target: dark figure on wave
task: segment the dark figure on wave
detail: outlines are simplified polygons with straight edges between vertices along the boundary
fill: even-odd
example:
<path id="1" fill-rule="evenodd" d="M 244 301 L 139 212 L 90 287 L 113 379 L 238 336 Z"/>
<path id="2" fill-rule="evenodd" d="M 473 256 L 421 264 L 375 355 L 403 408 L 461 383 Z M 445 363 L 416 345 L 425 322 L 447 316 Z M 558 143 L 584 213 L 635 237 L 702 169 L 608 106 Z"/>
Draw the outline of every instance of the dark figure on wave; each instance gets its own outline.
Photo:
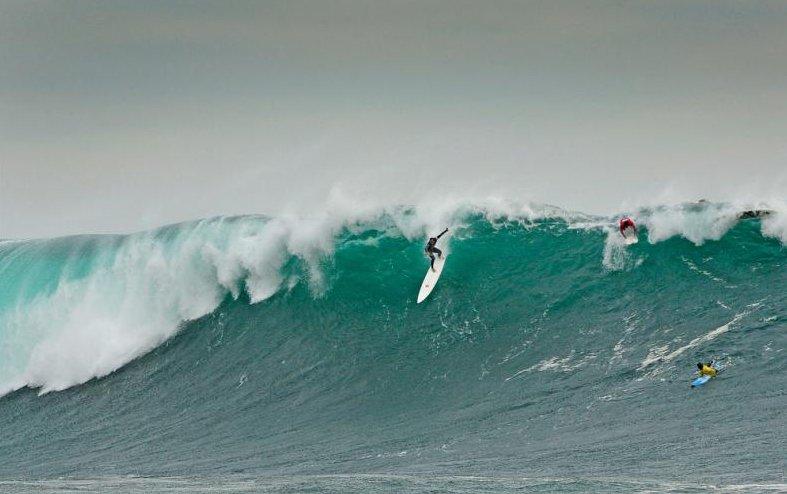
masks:
<path id="1" fill-rule="evenodd" d="M 771 210 L 749 210 L 741 212 L 738 216 L 738 219 L 746 219 L 757 218 L 767 216 L 771 214 Z"/>
<path id="2" fill-rule="evenodd" d="M 436 248 L 436 244 L 439 238 L 443 236 L 448 231 L 448 227 L 436 237 L 431 237 L 428 242 L 425 248 L 426 253 L 430 257 L 431 261 L 431 267 L 432 271 L 435 271 L 434 266 L 435 258 L 434 254 L 437 254 L 439 258 L 442 258 L 442 252 L 440 249 Z"/>
<path id="3" fill-rule="evenodd" d="M 633 229 L 635 234 L 637 234 L 637 229 L 635 224 L 633 220 L 629 217 L 623 217 L 619 222 L 619 229 L 622 236 L 626 239 L 625 230 L 631 228 Z"/>

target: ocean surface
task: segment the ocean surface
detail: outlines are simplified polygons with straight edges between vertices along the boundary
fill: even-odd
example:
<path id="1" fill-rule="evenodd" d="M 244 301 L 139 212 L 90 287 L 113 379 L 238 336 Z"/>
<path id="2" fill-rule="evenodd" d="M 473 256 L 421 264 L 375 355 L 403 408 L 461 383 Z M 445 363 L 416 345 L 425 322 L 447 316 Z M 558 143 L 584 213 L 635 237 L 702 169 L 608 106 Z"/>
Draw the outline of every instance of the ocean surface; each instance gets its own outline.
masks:
<path id="1" fill-rule="evenodd" d="M 0 492 L 448 492 L 784 492 L 787 461 L 787 289 L 787 214 L 777 211 L 768 217 L 739 220 L 734 206 L 708 203 L 647 208 L 631 212 L 640 227 L 640 243 L 625 247 L 615 228 L 616 216 L 604 218 L 543 206 L 490 203 L 431 209 L 392 207 L 349 214 L 332 211 L 310 218 L 246 216 L 207 219 L 131 234 L 0 241 Z M 452 232 L 439 244 L 449 257 L 433 295 L 420 305 L 414 302 L 428 263 L 422 252 L 426 237 L 448 226 Z M 726 370 L 700 389 L 688 387 L 698 361 L 721 360 Z"/>

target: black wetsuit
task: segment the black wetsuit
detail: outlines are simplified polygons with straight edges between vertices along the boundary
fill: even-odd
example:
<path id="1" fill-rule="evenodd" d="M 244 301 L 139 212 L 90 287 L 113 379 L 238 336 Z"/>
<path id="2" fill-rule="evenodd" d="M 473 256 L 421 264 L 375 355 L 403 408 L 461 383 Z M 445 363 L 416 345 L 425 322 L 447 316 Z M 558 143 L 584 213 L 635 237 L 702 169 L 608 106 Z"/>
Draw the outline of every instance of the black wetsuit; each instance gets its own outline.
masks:
<path id="1" fill-rule="evenodd" d="M 443 232 L 436 237 L 430 238 L 425 248 L 426 253 L 430 257 L 431 261 L 431 268 L 434 269 L 434 265 L 435 259 L 434 254 L 438 254 L 438 257 L 442 257 L 442 251 L 436 247 L 437 240 L 448 231 L 447 227 Z"/>

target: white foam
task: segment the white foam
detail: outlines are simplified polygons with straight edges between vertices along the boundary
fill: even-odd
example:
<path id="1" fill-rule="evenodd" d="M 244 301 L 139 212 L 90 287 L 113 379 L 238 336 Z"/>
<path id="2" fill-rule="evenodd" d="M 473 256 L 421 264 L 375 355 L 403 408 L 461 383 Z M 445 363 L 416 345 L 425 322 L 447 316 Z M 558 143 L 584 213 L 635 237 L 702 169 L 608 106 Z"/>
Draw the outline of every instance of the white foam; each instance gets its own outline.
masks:
<path id="1" fill-rule="evenodd" d="M 693 339 L 687 344 L 678 348 L 668 354 L 669 346 L 667 345 L 652 348 L 641 364 L 638 370 L 642 370 L 655 363 L 660 362 L 667 362 L 671 361 L 685 352 L 690 349 L 712 340 L 727 332 L 749 312 L 745 311 L 735 315 L 732 320 L 699 337 Z"/>
<path id="2" fill-rule="evenodd" d="M 638 259 L 628 251 L 627 247 L 629 247 L 617 229 L 609 226 L 605 226 L 606 237 L 604 247 L 602 264 L 607 269 L 614 271 L 621 271 L 635 266 L 641 264 L 641 259 Z"/>
<path id="3" fill-rule="evenodd" d="M 747 211 L 764 210 L 772 213 L 762 217 L 762 235 L 780 239 L 783 244 L 787 246 L 787 202 L 772 201 L 768 203 L 743 201 L 732 203 L 684 203 L 668 206 L 640 209 L 636 215 L 639 223 L 647 226 L 649 242 L 655 244 L 676 236 L 684 238 L 699 246 L 708 241 L 720 240 L 738 222 L 740 213 Z"/>
<path id="4" fill-rule="evenodd" d="M 787 205 L 781 204 L 778 210 L 774 210 L 772 214 L 765 217 L 762 222 L 762 232 L 764 236 L 776 238 L 780 240 L 783 245 L 787 246 Z"/>
<path id="5" fill-rule="evenodd" d="M 545 372 L 543 371 L 564 372 L 572 372 L 582 367 L 588 363 L 596 359 L 598 355 L 592 354 L 585 355 L 581 358 L 576 358 L 573 350 L 570 354 L 564 357 L 554 356 L 543 360 L 529 367 L 522 369 L 505 379 L 505 381 L 509 381 L 525 373 L 534 371 Z"/>
<path id="6" fill-rule="evenodd" d="M 210 220 L 181 226 L 173 238 L 162 242 L 158 231 L 127 236 L 110 260 L 81 279 L 61 279 L 54 291 L 5 311 L 0 317 L 4 337 L 0 354 L 13 357 L 13 365 L 6 364 L 0 377 L 0 393 L 4 394 L 22 386 L 39 387 L 42 393 L 66 388 L 110 373 L 154 348 L 176 333 L 181 323 L 212 312 L 228 293 L 237 298 L 243 288 L 254 303 L 263 300 L 292 283 L 283 273 L 284 265 L 294 256 L 302 260 L 308 271 L 310 286 L 318 293 L 323 284 L 319 261 L 332 252 L 338 223 L 325 219 L 298 221 L 288 218 L 265 221 L 258 217 L 229 220 Z"/>
<path id="7" fill-rule="evenodd" d="M 642 215 L 641 222 L 647 226 L 648 232 L 648 240 L 652 243 L 657 243 L 668 239 L 674 236 L 680 236 L 690 241 L 696 245 L 700 245 L 709 240 L 718 240 L 731 228 L 735 225 L 740 210 L 732 205 L 712 204 L 705 203 L 701 205 L 683 205 L 672 207 L 661 207 Z"/>

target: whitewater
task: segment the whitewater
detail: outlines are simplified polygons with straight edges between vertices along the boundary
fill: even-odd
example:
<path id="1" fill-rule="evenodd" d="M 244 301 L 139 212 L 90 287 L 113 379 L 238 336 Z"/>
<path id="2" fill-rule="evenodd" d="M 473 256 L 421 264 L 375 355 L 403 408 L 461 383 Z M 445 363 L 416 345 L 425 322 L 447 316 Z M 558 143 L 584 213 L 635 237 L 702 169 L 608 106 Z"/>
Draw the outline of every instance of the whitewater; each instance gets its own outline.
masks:
<path id="1" fill-rule="evenodd" d="M 0 241 L 0 485 L 4 492 L 35 490 L 127 491 L 318 492 L 512 492 L 524 489 L 535 492 L 743 490 L 779 491 L 785 488 L 785 344 L 787 340 L 787 207 L 755 204 L 747 207 L 772 211 L 761 218 L 740 219 L 741 204 L 699 203 L 642 207 L 629 211 L 640 227 L 640 243 L 626 247 L 615 226 L 619 214 L 601 217 L 544 205 L 491 199 L 415 206 L 331 207 L 317 215 L 243 216 L 209 218 L 131 234 Z M 414 302 L 428 263 L 422 250 L 426 238 L 446 227 L 452 232 L 442 247 L 449 257 L 439 284 L 423 305 Z M 700 390 L 688 388 L 697 361 L 722 360 L 728 370 Z"/>

